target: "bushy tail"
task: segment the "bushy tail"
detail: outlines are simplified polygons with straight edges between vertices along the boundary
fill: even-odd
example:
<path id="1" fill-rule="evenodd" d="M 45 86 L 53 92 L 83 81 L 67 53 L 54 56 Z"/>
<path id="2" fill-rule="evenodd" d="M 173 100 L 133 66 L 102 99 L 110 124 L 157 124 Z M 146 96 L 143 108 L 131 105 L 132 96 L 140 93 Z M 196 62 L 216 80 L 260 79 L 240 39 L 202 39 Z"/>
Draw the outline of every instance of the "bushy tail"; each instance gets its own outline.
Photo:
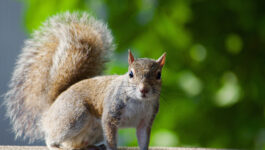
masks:
<path id="1" fill-rule="evenodd" d="M 33 33 L 32 38 L 26 41 L 22 52 L 17 62 L 7 94 L 6 94 L 4 103 L 7 107 L 7 116 L 10 117 L 16 137 L 24 136 L 24 139 L 29 138 L 30 142 L 43 138 L 43 134 L 39 128 L 39 121 L 43 113 L 53 102 L 57 96 L 73 84 L 83 79 L 95 76 L 100 74 L 104 68 L 104 64 L 107 60 L 107 57 L 114 47 L 112 43 L 112 36 L 106 25 L 85 13 L 71 13 L 67 12 L 52 17 L 45 22 L 39 30 Z"/>

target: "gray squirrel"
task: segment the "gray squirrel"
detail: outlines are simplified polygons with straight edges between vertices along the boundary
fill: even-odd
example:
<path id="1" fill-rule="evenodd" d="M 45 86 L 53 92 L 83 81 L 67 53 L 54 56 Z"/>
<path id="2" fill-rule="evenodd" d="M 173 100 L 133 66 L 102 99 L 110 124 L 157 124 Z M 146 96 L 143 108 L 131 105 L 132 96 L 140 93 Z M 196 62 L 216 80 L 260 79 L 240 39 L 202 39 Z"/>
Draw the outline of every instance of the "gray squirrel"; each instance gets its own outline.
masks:
<path id="1" fill-rule="evenodd" d="M 135 58 L 129 50 L 128 54 L 128 72 L 123 75 L 100 75 L 114 48 L 113 39 L 110 31 L 105 24 L 86 13 L 71 13 L 67 12 L 50 17 L 40 29 L 35 31 L 30 39 L 26 40 L 25 45 L 17 61 L 9 87 L 9 91 L 6 93 L 4 103 L 7 108 L 7 116 L 10 117 L 16 137 L 23 137 L 32 141 L 44 139 L 49 149 L 98 149 L 117 150 L 117 132 L 118 128 L 127 127 L 136 127 L 138 142 L 140 150 L 148 150 L 151 128 L 153 122 L 159 108 L 159 101 L 161 86 L 161 72 L 164 65 L 166 56 L 165 53 L 157 60 L 146 58 Z M 105 147 L 101 145 L 95 146 L 101 142 L 105 143 Z"/>

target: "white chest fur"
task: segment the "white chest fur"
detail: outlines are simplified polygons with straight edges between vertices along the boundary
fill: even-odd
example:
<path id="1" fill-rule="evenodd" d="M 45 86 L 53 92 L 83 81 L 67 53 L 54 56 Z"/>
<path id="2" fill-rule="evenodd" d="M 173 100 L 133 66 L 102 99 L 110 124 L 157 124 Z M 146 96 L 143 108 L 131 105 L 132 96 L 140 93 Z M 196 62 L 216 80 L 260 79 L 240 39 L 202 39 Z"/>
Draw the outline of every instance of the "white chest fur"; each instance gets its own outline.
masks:
<path id="1" fill-rule="evenodd" d="M 132 100 L 128 100 L 125 107 L 122 112 L 120 123 L 119 127 L 137 127 L 137 126 L 141 120 L 145 119 L 149 119 L 152 115 L 153 109 L 153 104 L 149 101 Z"/>

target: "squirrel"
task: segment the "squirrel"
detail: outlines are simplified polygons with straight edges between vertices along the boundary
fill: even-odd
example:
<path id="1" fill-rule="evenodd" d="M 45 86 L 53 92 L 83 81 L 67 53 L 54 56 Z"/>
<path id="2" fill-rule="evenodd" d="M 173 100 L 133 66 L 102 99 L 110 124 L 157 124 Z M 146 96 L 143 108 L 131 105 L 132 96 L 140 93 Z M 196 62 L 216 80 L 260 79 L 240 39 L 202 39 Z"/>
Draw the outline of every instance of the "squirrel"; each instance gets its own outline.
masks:
<path id="1" fill-rule="evenodd" d="M 84 12 L 80 13 L 73 13 L 65 12 L 51 17 L 44 22 L 40 29 L 35 31 L 30 39 L 26 40 L 25 45 L 17 61 L 15 69 L 13 73 L 9 89 L 5 96 L 4 103 L 7 108 L 7 116 L 10 118 L 16 137 L 23 137 L 31 142 L 38 140 L 45 140 L 46 145 L 50 150 L 61 149 L 98 149 L 117 150 L 117 129 L 125 127 L 132 127 L 136 128 L 138 143 L 141 150 L 148 150 L 151 128 L 153 122 L 159 108 L 159 100 L 161 88 L 161 72 L 165 63 L 166 53 L 156 60 L 147 58 L 135 58 L 129 49 L 128 54 L 128 72 L 123 75 L 100 75 L 104 69 L 105 63 L 109 61 L 109 57 L 114 50 L 113 37 L 107 25 Z M 95 146 L 101 142 L 105 143 L 103 145 Z"/>

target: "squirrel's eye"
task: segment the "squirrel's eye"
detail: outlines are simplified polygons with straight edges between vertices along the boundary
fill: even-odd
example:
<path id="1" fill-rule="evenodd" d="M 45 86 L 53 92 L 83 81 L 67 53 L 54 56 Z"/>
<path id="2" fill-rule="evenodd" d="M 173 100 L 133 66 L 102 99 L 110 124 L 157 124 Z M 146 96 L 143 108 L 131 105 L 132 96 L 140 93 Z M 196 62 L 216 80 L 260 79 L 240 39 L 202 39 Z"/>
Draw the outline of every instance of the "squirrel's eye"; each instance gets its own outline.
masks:
<path id="1" fill-rule="evenodd" d="M 130 71 L 129 76 L 131 78 L 133 78 L 134 75 L 132 71 Z"/>
<path id="2" fill-rule="evenodd" d="M 160 80 L 158 79 L 161 79 L 161 72 L 158 72 L 156 78 L 156 79 Z"/>

